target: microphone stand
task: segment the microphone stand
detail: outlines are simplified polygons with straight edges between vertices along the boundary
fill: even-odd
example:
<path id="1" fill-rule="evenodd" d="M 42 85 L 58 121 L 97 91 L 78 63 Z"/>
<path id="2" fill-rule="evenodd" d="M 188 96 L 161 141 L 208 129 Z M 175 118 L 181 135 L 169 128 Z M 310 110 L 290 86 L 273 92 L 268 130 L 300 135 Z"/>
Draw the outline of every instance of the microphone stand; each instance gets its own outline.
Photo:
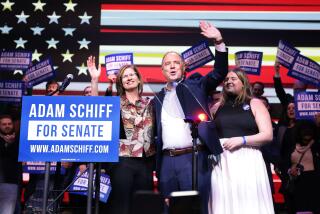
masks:
<path id="1" fill-rule="evenodd" d="M 48 185 L 49 187 L 50 170 L 51 163 L 47 161 L 45 163 L 45 173 L 44 184 L 43 199 L 42 210 L 42 214 L 46 214 L 47 210 L 49 190 Z M 60 90 L 60 87 L 57 88 L 57 89 L 47 94 L 46 96 L 53 96 L 57 91 L 62 92 L 65 90 Z M 57 162 L 56 170 L 61 167 L 61 163 L 59 163 Z M 56 182 L 56 179 L 55 180 Z"/>
<path id="2" fill-rule="evenodd" d="M 48 199 L 49 187 L 48 189 L 49 184 L 50 168 L 51 163 L 47 161 L 45 163 L 45 175 L 44 182 L 43 197 L 42 210 L 42 214 L 46 214 L 47 208 Z M 51 96 L 56 93 L 59 89 L 58 87 L 55 91 L 51 92 L 45 96 Z"/>
<path id="3" fill-rule="evenodd" d="M 198 131 L 198 124 L 201 122 L 190 119 L 185 119 L 183 120 L 187 123 L 190 123 L 191 127 L 191 133 L 193 145 L 192 148 L 192 190 L 196 190 L 197 192 L 198 182 L 198 155 L 197 140 L 199 136 Z"/>

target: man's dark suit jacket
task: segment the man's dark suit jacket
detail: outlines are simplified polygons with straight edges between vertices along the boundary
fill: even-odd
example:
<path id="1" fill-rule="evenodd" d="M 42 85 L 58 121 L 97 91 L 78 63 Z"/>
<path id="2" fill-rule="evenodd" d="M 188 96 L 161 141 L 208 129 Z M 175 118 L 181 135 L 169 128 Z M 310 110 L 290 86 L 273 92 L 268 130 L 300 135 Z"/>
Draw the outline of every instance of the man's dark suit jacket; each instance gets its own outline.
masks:
<path id="1" fill-rule="evenodd" d="M 208 93 L 219 85 L 224 79 L 228 72 L 228 52 L 220 52 L 216 50 L 214 69 L 205 76 L 198 73 L 193 73 L 190 77 L 185 79 L 177 85 L 176 90 L 177 95 L 186 118 L 191 119 L 198 115 L 201 113 L 205 113 L 210 117 L 207 100 L 208 100 Z M 157 139 L 156 143 L 157 151 L 157 173 L 159 178 L 159 172 L 160 172 L 162 156 L 162 148 L 163 144 L 162 139 L 161 113 L 162 109 L 163 101 L 165 94 L 165 89 L 163 89 L 156 94 L 154 100 L 156 119 Z M 217 155 L 221 153 L 222 149 L 218 140 L 218 137 L 215 133 L 215 128 L 213 123 L 199 124 L 199 137 L 206 146 L 211 154 Z"/>

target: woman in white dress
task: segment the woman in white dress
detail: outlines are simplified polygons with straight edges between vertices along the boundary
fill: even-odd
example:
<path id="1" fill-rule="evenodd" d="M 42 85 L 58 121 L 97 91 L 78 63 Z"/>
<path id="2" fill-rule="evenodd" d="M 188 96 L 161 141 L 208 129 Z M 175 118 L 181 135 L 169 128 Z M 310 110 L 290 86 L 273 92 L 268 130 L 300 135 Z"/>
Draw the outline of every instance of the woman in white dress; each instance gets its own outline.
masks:
<path id="1" fill-rule="evenodd" d="M 260 146 L 272 140 L 272 128 L 270 116 L 266 108 L 260 100 L 251 97 L 251 92 L 250 85 L 245 73 L 239 69 L 235 69 L 227 74 L 223 84 L 223 95 L 222 100 L 218 103 L 219 107 L 215 115 L 215 119 L 220 140 L 223 147 L 224 151 L 221 155 L 220 163 L 213 168 L 211 180 L 211 194 L 209 204 L 209 213 L 216 214 L 236 214 L 234 213 L 270 214 L 274 213 L 271 191 L 265 164 L 261 153 L 259 149 Z"/>

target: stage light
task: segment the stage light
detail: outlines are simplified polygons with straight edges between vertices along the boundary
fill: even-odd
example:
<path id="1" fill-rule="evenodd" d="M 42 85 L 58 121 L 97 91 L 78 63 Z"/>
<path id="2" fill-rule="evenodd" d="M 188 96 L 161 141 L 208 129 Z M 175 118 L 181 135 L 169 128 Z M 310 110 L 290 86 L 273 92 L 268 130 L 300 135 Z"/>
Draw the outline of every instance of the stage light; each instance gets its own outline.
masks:
<path id="1" fill-rule="evenodd" d="M 198 115 L 198 119 L 201 121 L 208 121 L 208 118 L 206 114 L 202 113 Z"/>

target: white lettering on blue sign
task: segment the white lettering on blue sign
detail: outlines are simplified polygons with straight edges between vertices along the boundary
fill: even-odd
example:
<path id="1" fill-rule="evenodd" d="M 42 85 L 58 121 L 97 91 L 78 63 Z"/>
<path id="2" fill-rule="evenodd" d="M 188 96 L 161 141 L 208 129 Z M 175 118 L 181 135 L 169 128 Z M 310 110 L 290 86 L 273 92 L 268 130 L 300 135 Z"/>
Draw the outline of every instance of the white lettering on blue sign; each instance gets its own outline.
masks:
<path id="1" fill-rule="evenodd" d="M 50 141 L 51 140 L 76 141 L 110 141 L 112 137 L 112 121 L 59 121 L 59 124 L 55 121 L 31 120 L 33 121 L 29 121 L 28 140 Z"/>

